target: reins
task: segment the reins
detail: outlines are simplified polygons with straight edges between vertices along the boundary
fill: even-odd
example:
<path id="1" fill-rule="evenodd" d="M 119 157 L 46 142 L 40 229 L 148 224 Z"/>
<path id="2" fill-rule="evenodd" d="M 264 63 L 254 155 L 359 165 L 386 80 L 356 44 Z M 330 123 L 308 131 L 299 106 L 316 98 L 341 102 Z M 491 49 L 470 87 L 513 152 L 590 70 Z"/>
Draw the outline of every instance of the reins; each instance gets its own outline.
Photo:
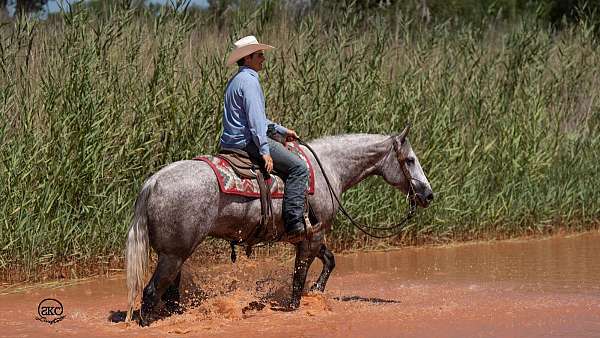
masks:
<path id="1" fill-rule="evenodd" d="M 312 148 L 305 142 L 298 138 L 298 143 L 308 148 L 313 155 L 319 166 L 327 184 L 331 196 L 333 196 L 339 205 L 339 209 L 351 223 L 354 226 L 367 235 L 376 238 L 389 238 L 399 235 L 404 229 L 405 224 L 413 217 L 416 211 L 415 191 L 412 181 L 414 180 L 404 165 L 404 159 L 398 155 L 398 150 L 395 142 L 394 145 L 394 150 L 398 158 L 400 166 L 405 177 L 409 184 L 409 190 L 407 196 L 406 196 L 409 201 L 409 207 L 405 216 L 399 223 L 388 226 L 369 226 L 358 222 L 349 214 L 343 206 L 339 198 L 333 189 L 329 179 L 318 157 Z M 376 234 L 370 231 L 394 231 L 384 235 Z"/>

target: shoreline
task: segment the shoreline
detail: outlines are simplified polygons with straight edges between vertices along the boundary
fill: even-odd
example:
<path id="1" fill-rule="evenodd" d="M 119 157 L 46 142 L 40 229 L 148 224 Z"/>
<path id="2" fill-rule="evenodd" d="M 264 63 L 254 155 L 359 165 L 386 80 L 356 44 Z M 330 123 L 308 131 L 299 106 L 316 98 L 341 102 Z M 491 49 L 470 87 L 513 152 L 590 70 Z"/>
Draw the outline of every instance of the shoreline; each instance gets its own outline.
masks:
<path id="1" fill-rule="evenodd" d="M 567 237 L 580 236 L 600 231 L 597 223 L 591 228 L 583 230 L 570 230 L 561 227 L 555 232 L 547 234 L 533 234 L 510 237 L 496 238 L 484 238 L 460 241 L 453 241 L 441 243 L 429 242 L 418 244 L 408 245 L 404 244 L 394 245 L 387 244 L 383 245 L 369 245 L 359 248 L 339 250 L 339 246 L 333 245 L 332 251 L 338 256 L 345 256 L 364 253 L 396 251 L 404 249 L 424 249 L 461 247 L 502 242 L 523 242 Z M 110 267 L 101 267 L 95 272 L 85 274 L 81 271 L 93 271 L 87 266 L 80 266 L 76 277 L 49 278 L 52 274 L 63 274 L 60 268 L 77 266 L 66 261 L 58 270 L 44 270 L 47 274 L 42 278 L 14 281 L 6 280 L 7 271 L 0 269 L 0 295 L 14 293 L 5 291 L 14 288 L 25 290 L 31 288 L 42 287 L 46 284 L 50 288 L 76 284 L 101 277 L 109 279 L 126 273 L 124 265 L 124 257 L 118 257 Z M 201 259 L 203 264 L 219 265 L 229 262 L 229 250 L 224 246 L 220 247 L 210 246 L 193 254 L 185 263 L 192 264 L 198 264 Z M 276 244 L 271 247 L 256 249 L 251 259 L 263 259 L 268 258 L 280 260 L 293 260 L 294 254 L 291 245 Z M 151 266 L 155 265 L 155 256 L 151 254 Z M 242 250 L 238 250 L 238 256 L 245 256 Z M 201 256 L 211 250 L 212 255 Z M 216 253 L 214 249 L 220 250 Z"/>

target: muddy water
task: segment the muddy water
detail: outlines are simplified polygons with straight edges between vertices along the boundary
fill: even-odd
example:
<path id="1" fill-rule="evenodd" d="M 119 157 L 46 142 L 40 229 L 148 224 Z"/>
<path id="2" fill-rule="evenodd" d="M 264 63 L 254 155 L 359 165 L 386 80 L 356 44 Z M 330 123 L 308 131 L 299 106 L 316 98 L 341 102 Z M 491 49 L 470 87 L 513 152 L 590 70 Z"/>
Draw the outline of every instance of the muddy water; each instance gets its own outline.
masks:
<path id="1" fill-rule="evenodd" d="M 185 313 L 159 320 L 146 329 L 107 319 L 118 320 L 126 305 L 126 292 L 123 275 L 108 279 L 94 279 L 59 288 L 35 287 L 23 291 L 7 288 L 0 293 L 0 335 L 8 337 L 75 336 L 153 337 L 176 336 L 199 337 L 439 337 L 600 337 L 600 263 L 597 258 L 600 251 L 600 232 L 538 240 L 481 243 L 441 247 L 411 248 L 385 252 L 360 253 L 336 256 L 337 266 L 325 294 L 309 294 L 304 297 L 299 311 L 283 312 L 274 310 L 288 297 L 293 260 L 258 259 L 214 266 L 186 266 L 183 279 L 183 300 L 187 307 Z M 45 298 L 58 298 L 64 306 L 65 320 L 52 325 L 36 321 L 38 303 Z M 308 283 L 315 280 L 321 267 L 320 263 L 314 263 Z"/>

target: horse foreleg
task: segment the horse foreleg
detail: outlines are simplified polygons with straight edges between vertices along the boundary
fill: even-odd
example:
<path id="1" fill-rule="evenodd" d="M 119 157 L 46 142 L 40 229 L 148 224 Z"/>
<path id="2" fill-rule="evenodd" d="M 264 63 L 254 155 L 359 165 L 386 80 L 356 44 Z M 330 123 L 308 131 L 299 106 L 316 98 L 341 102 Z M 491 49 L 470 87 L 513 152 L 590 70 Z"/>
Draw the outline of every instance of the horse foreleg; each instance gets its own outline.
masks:
<path id="1" fill-rule="evenodd" d="M 166 290 L 175 280 L 180 271 L 183 262 L 183 258 L 173 255 L 159 254 L 158 264 L 152 278 L 148 284 L 144 289 L 141 308 L 140 319 L 140 326 L 147 326 L 152 321 L 150 317 L 153 312 L 156 305 L 163 294 Z"/>
<path id="2" fill-rule="evenodd" d="M 325 244 L 322 244 L 318 252 L 317 257 L 321 260 L 323 264 L 323 268 L 321 273 L 318 279 L 311 288 L 311 291 L 317 291 L 324 292 L 328 279 L 331 273 L 335 267 L 335 259 L 333 253 L 327 248 Z"/>
<path id="3" fill-rule="evenodd" d="M 296 245 L 296 252 L 295 265 L 293 277 L 292 297 L 290 304 L 290 308 L 295 309 L 299 307 L 302 294 L 305 284 L 308 271 L 317 253 L 319 246 L 314 244 L 321 244 L 306 240 Z"/>

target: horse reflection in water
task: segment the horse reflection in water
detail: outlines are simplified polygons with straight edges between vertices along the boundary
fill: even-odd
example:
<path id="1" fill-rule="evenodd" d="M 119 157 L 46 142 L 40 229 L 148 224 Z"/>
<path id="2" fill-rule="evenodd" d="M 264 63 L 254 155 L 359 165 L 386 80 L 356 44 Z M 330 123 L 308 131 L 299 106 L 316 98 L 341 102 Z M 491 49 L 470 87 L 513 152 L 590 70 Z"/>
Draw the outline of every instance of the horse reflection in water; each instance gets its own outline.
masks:
<path id="1" fill-rule="evenodd" d="M 127 320 L 131 319 L 134 303 L 143 285 L 149 261 L 149 245 L 158 253 L 158 263 L 153 275 L 143 291 L 139 325 L 148 325 L 161 298 L 167 311 L 179 311 L 179 288 L 182 264 L 207 236 L 233 240 L 245 239 L 260 222 L 261 215 L 260 200 L 221 193 L 216 177 L 209 165 L 201 161 L 185 160 L 176 162 L 158 171 L 145 182 L 135 204 L 134 216 L 128 234 L 126 254 L 127 284 L 129 291 Z M 354 134 L 326 137 L 309 142 L 310 146 L 318 157 L 334 191 L 338 196 L 367 177 L 378 174 L 389 184 L 412 196 L 418 206 L 427 207 L 433 199 L 432 189 L 407 138 L 408 126 L 399 134 L 391 135 Z M 291 297 L 288 307 L 293 310 L 299 306 L 308 270 L 316 257 L 323 262 L 322 272 L 310 290 L 324 291 L 328 278 L 335 266 L 334 256 L 324 243 L 324 233 L 330 229 L 339 206 L 331 196 L 322 172 L 317 166 L 313 154 L 304 150 L 315 167 L 315 194 L 308 197 L 314 213 L 322 224 L 320 230 L 309 239 L 295 243 L 296 254 Z M 273 210 L 276 227 L 283 233 L 283 221 L 281 215 L 281 199 L 273 200 Z"/>

